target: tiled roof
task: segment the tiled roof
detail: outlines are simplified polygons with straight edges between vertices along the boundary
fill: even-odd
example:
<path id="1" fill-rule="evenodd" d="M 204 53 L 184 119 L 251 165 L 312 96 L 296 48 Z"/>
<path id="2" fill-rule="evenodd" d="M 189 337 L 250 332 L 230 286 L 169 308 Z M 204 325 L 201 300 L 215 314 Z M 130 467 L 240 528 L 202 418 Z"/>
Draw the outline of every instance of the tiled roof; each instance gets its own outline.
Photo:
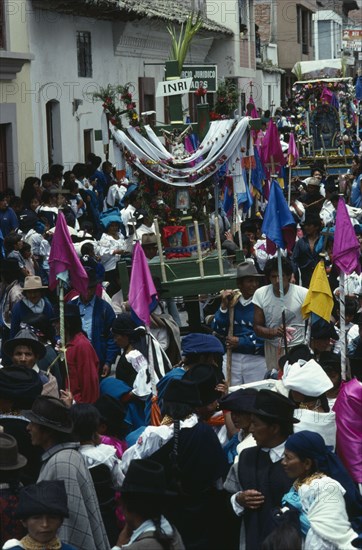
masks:
<path id="1" fill-rule="evenodd" d="M 42 9 L 59 11 L 65 13 L 70 13 L 103 19 L 113 19 L 130 20 L 146 18 L 161 19 L 168 23 L 183 23 L 192 10 L 190 0 L 33 0 L 33 4 L 38 8 Z M 202 28 L 206 31 L 232 35 L 234 31 L 205 17 Z"/>

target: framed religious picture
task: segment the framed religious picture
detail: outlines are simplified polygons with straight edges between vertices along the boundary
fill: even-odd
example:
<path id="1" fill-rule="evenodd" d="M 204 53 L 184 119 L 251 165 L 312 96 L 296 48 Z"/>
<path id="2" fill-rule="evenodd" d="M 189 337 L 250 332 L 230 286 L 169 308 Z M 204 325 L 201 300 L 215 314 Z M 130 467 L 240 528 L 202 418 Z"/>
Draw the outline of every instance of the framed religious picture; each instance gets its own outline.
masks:
<path id="1" fill-rule="evenodd" d="M 190 205 L 190 198 L 189 193 L 187 189 L 181 189 L 177 191 L 176 196 L 176 208 L 178 209 L 185 210 L 189 209 Z"/>

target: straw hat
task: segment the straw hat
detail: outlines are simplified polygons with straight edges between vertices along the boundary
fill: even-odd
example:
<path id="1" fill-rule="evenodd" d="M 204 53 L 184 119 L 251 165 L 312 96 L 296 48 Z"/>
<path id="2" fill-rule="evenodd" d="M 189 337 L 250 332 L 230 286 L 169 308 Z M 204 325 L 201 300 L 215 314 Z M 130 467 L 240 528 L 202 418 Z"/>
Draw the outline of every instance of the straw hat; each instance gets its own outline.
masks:
<path id="1" fill-rule="evenodd" d="M 24 281 L 23 290 L 23 291 L 32 290 L 45 289 L 49 287 L 43 285 L 42 282 L 41 278 L 38 276 L 27 276 Z"/>

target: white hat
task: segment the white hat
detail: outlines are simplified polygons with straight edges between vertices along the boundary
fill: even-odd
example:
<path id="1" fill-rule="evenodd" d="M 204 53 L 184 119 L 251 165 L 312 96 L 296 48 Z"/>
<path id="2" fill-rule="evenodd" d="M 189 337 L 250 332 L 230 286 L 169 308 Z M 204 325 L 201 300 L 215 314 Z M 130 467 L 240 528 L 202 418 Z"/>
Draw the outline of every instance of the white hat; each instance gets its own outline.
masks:
<path id="1" fill-rule="evenodd" d="M 309 397 L 317 397 L 323 394 L 333 387 L 333 383 L 318 363 L 313 358 L 301 365 L 299 362 L 291 364 L 286 363 L 282 379 L 284 386 L 289 390 L 293 390 Z"/>

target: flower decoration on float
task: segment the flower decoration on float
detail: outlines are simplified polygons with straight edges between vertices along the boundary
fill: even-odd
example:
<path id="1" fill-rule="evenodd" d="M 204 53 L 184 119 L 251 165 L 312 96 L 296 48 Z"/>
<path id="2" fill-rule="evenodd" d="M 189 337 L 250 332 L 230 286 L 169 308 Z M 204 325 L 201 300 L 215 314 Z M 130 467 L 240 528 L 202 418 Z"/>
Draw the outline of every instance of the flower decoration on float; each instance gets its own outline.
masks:
<path id="1" fill-rule="evenodd" d="M 109 84 L 105 87 L 100 87 L 98 91 L 89 94 L 93 101 L 101 101 L 103 102 L 102 106 L 106 114 L 109 121 L 119 130 L 124 130 L 124 126 L 122 120 L 123 114 L 127 117 L 130 125 L 140 130 L 143 125 L 139 118 L 136 108 L 136 102 L 134 101 L 132 89 L 133 85 L 129 82 L 124 85 L 113 85 Z"/>

